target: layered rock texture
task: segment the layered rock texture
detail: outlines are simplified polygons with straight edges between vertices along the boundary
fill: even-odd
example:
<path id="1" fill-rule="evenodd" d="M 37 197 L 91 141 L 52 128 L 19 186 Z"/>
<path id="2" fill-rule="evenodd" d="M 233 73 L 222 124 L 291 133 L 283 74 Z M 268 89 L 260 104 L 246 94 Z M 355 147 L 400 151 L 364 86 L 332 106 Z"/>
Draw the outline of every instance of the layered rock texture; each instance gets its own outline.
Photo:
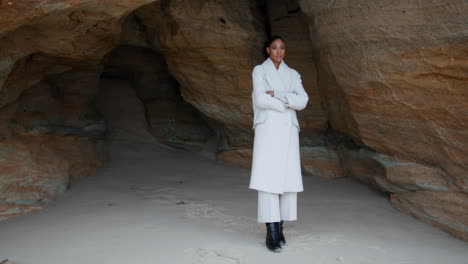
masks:
<path id="1" fill-rule="evenodd" d="M 318 70 L 318 84 L 332 128 L 350 136 L 357 145 L 365 147 L 367 151 L 344 150 L 340 152 L 344 167 L 349 175 L 378 186 L 382 190 L 392 193 L 391 200 L 395 207 L 424 221 L 439 226 L 462 239 L 468 239 L 468 96 L 467 92 L 468 78 L 468 6 L 465 1 L 427 1 L 423 2 L 405 1 L 338 1 L 300 0 L 300 6 L 309 18 L 309 32 L 314 41 L 315 59 Z"/>
<path id="2" fill-rule="evenodd" d="M 77 0 L 43 1 L 0 1 L 0 219 L 36 210 L 65 191 L 73 182 L 103 165 L 106 159 L 104 139 L 158 140 L 170 145 L 191 150 L 199 150 L 211 136 L 217 138 L 219 161 L 250 167 L 252 142 L 251 69 L 263 61 L 263 43 L 269 35 L 282 35 L 287 41 L 286 63 L 300 72 L 310 99 L 308 107 L 299 113 L 301 125 L 301 155 L 304 172 L 325 178 L 353 177 L 389 194 L 395 208 L 436 226 L 468 241 L 468 95 L 466 91 L 468 77 L 468 5 L 463 1 L 278 0 L 252 1 L 202 0 L 126 1 L 118 0 L 94 1 Z"/>
<path id="3" fill-rule="evenodd" d="M 0 123 L 0 205 L 4 209 L 0 211 L 0 218 L 16 215 L 38 208 L 43 204 L 65 191 L 72 181 L 87 175 L 102 165 L 106 158 L 103 140 L 106 126 L 94 107 L 94 98 L 98 88 L 99 76 L 92 65 L 75 65 L 71 67 L 63 66 L 54 58 L 38 54 L 31 57 L 29 62 L 25 67 L 29 73 L 45 70 L 41 67 L 51 67 L 48 63 L 57 63 L 56 68 L 62 67 L 66 71 L 59 73 L 49 72 L 42 80 L 24 90 L 15 101 L 5 105 L 1 108 Z M 26 79 L 30 76 L 16 76 Z"/>
<path id="4" fill-rule="evenodd" d="M 266 36 L 264 18 L 259 5 L 256 1 L 217 1 L 211 0 L 207 1 L 197 0 L 195 1 L 163 1 L 137 9 L 134 13 L 134 24 L 138 24 L 145 32 L 146 37 L 152 48 L 156 50 L 165 57 L 170 74 L 179 82 L 182 98 L 197 108 L 202 114 L 210 119 L 210 125 L 222 139 L 221 152 L 241 148 L 250 148 L 252 140 L 251 71 L 254 66 L 263 60 L 262 53 L 262 46 Z"/>
<path id="5" fill-rule="evenodd" d="M 94 106 L 95 97 L 98 91 L 100 74 L 103 68 L 100 61 L 116 44 L 121 31 L 122 17 L 135 8 L 152 1 L 82 1 L 78 0 L 62 1 L 0 1 L 0 219 L 6 218 L 36 210 L 65 191 L 72 181 L 88 174 L 102 165 L 106 158 L 103 140 L 105 133 L 105 124 Z"/>

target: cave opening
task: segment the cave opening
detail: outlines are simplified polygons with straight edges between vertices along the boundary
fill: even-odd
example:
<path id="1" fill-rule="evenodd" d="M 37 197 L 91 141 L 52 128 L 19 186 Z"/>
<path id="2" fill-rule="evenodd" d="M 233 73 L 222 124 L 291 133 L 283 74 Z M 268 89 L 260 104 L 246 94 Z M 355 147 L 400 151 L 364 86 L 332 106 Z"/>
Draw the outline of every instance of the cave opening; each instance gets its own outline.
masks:
<path id="1" fill-rule="evenodd" d="M 99 91 L 96 100 L 96 107 L 106 120 L 109 140 L 121 139 L 146 141 L 150 142 L 155 140 L 173 147 L 194 151 L 200 151 L 213 134 L 212 130 L 208 125 L 204 116 L 195 108 L 182 99 L 178 82 L 169 74 L 164 57 L 148 48 L 125 46 L 118 46 L 105 56 L 102 62 L 103 70 L 100 76 Z"/>

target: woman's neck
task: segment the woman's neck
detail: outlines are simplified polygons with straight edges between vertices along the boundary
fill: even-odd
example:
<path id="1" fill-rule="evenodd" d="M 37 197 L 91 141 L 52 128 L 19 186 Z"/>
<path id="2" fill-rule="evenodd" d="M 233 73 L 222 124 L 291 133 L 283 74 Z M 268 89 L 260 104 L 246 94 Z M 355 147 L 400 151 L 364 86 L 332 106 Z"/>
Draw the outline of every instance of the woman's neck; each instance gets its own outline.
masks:
<path id="1" fill-rule="evenodd" d="M 279 69 L 281 62 L 278 62 L 271 60 L 271 57 L 270 59 L 274 65 L 277 70 Z"/>

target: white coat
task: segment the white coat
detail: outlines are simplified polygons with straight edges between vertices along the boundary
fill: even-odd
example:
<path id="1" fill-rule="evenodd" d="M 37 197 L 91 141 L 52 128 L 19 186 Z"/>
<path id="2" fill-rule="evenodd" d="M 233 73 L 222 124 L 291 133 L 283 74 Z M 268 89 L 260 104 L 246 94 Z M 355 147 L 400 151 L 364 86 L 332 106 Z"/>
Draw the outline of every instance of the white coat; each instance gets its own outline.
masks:
<path id="1" fill-rule="evenodd" d="M 252 99 L 254 114 L 254 122 L 253 127 L 255 131 L 252 166 L 249 188 L 271 193 L 296 192 L 303 191 L 298 134 L 300 129 L 299 123 L 297 119 L 296 110 L 301 110 L 305 108 L 309 98 L 302 85 L 300 74 L 282 61 L 277 70 L 273 62 L 269 57 L 265 62 L 255 67 L 252 73 L 253 85 Z M 265 92 L 274 91 L 274 97 Z"/>

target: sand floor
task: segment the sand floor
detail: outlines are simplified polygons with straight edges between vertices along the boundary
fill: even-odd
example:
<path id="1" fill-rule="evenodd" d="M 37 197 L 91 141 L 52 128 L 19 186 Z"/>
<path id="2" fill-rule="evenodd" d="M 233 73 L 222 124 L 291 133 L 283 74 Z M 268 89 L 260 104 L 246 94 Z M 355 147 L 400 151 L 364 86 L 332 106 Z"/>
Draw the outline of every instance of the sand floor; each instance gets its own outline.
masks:
<path id="1" fill-rule="evenodd" d="M 41 211 L 0 222 L 0 261 L 7 258 L 15 264 L 62 264 L 197 263 L 296 263 L 327 264 L 331 263 L 368 264 L 468 264 L 468 244 L 392 208 L 386 195 L 375 191 L 363 184 L 347 178 L 330 181 L 310 176 L 304 176 L 304 192 L 298 195 L 298 221 L 284 223 L 287 244 L 279 254 L 269 252 L 264 245 L 265 225 L 256 222 L 256 191 L 248 189 L 249 170 L 218 164 L 209 154 L 198 154 L 162 148 L 154 144 L 119 141 L 110 144 L 111 160 L 108 165 L 87 178 L 73 184 L 68 191 Z"/>

